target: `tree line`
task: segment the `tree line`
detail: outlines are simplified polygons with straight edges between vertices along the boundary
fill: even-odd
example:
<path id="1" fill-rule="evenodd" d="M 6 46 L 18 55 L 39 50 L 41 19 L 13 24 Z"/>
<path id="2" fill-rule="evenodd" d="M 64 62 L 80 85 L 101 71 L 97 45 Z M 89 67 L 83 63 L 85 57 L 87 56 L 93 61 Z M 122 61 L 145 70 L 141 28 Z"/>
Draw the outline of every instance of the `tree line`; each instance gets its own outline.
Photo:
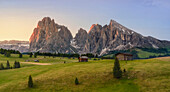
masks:
<path id="1" fill-rule="evenodd" d="M 6 68 L 3 64 L 2 62 L 0 65 L 0 70 L 11 69 L 20 68 L 21 66 L 20 67 L 20 62 L 15 61 L 13 67 L 11 66 L 10 65 L 9 61 L 7 59 Z"/>
<path id="2" fill-rule="evenodd" d="M 13 50 L 9 49 L 10 50 L 4 49 L 1 48 L 0 50 L 0 54 L 4 54 L 4 56 L 9 57 L 12 55 L 10 54 L 19 54 L 19 57 L 22 58 L 22 54 L 18 51 L 17 50 Z"/>
<path id="3" fill-rule="evenodd" d="M 77 59 L 80 55 L 76 53 L 72 54 L 62 53 L 43 53 L 38 52 L 34 53 L 34 55 L 38 56 L 36 55 L 45 56 L 59 57 L 77 57 Z M 88 54 L 83 54 L 80 56 L 86 56 L 90 58 L 97 58 L 98 56 L 99 55 L 95 55 L 91 53 L 86 53 Z M 29 53 L 30 55 L 30 57 L 32 57 L 33 53 Z"/>

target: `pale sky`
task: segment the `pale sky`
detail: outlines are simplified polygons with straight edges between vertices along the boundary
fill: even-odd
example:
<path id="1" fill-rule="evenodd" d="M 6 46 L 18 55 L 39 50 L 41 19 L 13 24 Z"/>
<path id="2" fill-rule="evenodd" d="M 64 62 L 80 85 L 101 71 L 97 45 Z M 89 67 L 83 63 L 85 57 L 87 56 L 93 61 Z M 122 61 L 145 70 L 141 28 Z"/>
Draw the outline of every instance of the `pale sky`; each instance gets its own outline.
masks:
<path id="1" fill-rule="evenodd" d="M 91 25 L 97 23 L 102 25 L 109 24 L 110 20 L 112 19 L 125 26 L 145 36 L 152 36 L 162 40 L 170 40 L 170 0 L 0 0 L 0 40 L 24 40 L 28 41 L 34 29 L 37 25 L 38 21 L 44 17 L 48 16 L 55 20 L 56 23 L 67 26 L 73 35 L 74 36 L 77 32 L 80 27 L 88 31 L 89 31 Z"/>

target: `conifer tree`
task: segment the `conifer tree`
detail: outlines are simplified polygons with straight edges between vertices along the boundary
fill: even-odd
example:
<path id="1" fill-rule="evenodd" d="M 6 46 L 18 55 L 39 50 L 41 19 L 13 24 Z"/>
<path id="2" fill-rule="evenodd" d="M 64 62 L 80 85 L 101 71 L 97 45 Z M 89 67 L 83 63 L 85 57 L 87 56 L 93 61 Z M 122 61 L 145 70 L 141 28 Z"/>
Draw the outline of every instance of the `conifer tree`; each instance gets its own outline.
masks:
<path id="1" fill-rule="evenodd" d="M 33 53 L 31 51 L 30 56 L 31 58 L 33 54 Z"/>
<path id="2" fill-rule="evenodd" d="M 77 76 L 75 80 L 75 85 L 78 85 L 79 83 Z"/>
<path id="3" fill-rule="evenodd" d="M 10 64 L 8 60 L 7 61 L 6 69 L 10 69 Z"/>
<path id="4" fill-rule="evenodd" d="M 17 66 L 18 64 L 18 68 L 20 68 L 20 62 L 18 62 Z"/>
<path id="5" fill-rule="evenodd" d="M 37 53 L 34 53 L 34 58 L 37 58 Z"/>
<path id="6" fill-rule="evenodd" d="M 120 78 L 122 77 L 122 71 L 120 67 L 119 61 L 115 56 L 115 60 L 113 69 L 113 73 L 114 77 L 119 79 Z"/>
<path id="7" fill-rule="evenodd" d="M 5 69 L 4 68 L 3 64 L 1 62 L 0 69 L 1 70 Z"/>
<path id="8" fill-rule="evenodd" d="M 22 58 L 22 54 L 20 52 L 19 54 L 19 58 Z"/>
<path id="9" fill-rule="evenodd" d="M 11 55 L 10 51 L 5 51 L 5 52 L 4 56 L 9 57 L 11 56 L 10 53 Z"/>
<path id="10" fill-rule="evenodd" d="M 28 81 L 28 87 L 31 88 L 33 87 L 33 81 L 31 76 L 30 74 Z"/>
<path id="11" fill-rule="evenodd" d="M 16 62 L 15 60 L 13 68 L 14 68 L 18 67 L 16 66 Z"/>
<path id="12" fill-rule="evenodd" d="M 126 70 L 126 69 L 123 70 L 125 74 Z"/>
<path id="13" fill-rule="evenodd" d="M 20 68 L 20 62 L 15 61 L 14 64 L 14 68 Z"/>

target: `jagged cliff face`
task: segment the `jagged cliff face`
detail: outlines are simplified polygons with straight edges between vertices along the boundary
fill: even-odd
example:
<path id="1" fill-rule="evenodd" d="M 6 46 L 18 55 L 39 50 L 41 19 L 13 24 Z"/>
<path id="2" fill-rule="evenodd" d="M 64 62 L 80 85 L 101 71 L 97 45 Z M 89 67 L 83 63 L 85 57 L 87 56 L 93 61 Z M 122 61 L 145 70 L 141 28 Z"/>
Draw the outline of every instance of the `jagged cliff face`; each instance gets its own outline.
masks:
<path id="1" fill-rule="evenodd" d="M 52 52 L 69 53 L 70 51 L 70 42 L 72 38 L 73 38 L 71 33 L 68 29 L 67 27 L 59 25 L 54 22 L 54 20 L 52 20 L 48 17 L 46 17 L 41 20 L 43 21 L 39 21 L 37 26 L 38 27 L 34 29 L 34 31 L 29 40 L 30 42 L 30 50 L 33 51 L 48 52 Z"/>
<path id="2" fill-rule="evenodd" d="M 67 28 L 68 27 L 58 25 L 54 23 L 54 21 L 47 17 L 46 17 L 41 21 L 39 21 L 37 28 L 35 28 L 33 33 L 31 37 L 30 38 L 30 50 L 33 51 L 53 52 L 68 53 L 94 53 L 100 55 L 106 54 L 107 52 L 115 50 L 125 50 L 136 47 L 156 48 L 166 47 L 169 46 L 170 48 L 170 42 L 168 41 L 163 41 L 156 39 L 152 37 L 145 37 L 140 34 L 133 31 L 125 27 L 113 20 L 111 20 L 109 25 L 102 26 L 98 24 L 93 24 L 90 28 L 89 32 L 87 34 L 87 31 L 81 28 L 78 31 L 78 32 L 74 38 L 72 36 L 70 32 Z"/>
<path id="3" fill-rule="evenodd" d="M 91 26 L 89 31 L 87 35 L 84 36 L 87 36 L 87 39 L 82 39 L 81 43 L 82 42 L 86 42 L 84 43 L 86 44 L 82 45 L 83 49 L 82 53 L 93 53 L 101 55 L 105 54 L 110 51 L 117 50 L 125 50 L 136 47 L 151 48 L 160 48 L 168 46 L 170 46 L 170 42 L 166 41 L 162 41 L 154 38 L 152 37 L 145 37 L 140 34 L 133 31 L 125 27 L 113 20 L 111 20 L 109 25 L 102 26 L 98 24 L 94 24 Z M 81 38 L 76 39 L 76 37 L 75 36 L 74 40 L 77 40 Z M 81 34 L 80 33 L 79 31 L 77 35 Z"/>
<path id="4" fill-rule="evenodd" d="M 88 35 L 86 30 L 85 30 L 81 28 L 78 30 L 78 32 L 74 38 L 74 39 L 71 40 L 71 46 L 75 48 L 77 53 L 83 53 L 83 50 L 87 39 L 87 35 Z"/>

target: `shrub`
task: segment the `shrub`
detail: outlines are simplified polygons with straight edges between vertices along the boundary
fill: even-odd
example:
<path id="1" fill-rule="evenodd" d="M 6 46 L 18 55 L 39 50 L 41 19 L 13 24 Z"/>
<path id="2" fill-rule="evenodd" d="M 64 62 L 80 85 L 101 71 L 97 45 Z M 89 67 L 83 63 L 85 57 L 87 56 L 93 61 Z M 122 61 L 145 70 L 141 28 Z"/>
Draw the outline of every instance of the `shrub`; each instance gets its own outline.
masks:
<path id="1" fill-rule="evenodd" d="M 31 88 L 33 87 L 33 81 L 31 76 L 30 74 L 28 81 L 28 87 Z"/>
<path id="2" fill-rule="evenodd" d="M 113 73 L 114 77 L 119 79 L 120 78 L 122 77 L 122 72 L 120 66 L 119 61 L 116 57 L 115 60 L 113 69 Z"/>
<path id="3" fill-rule="evenodd" d="M 77 76 L 75 80 L 75 85 L 78 85 L 79 83 Z"/>

